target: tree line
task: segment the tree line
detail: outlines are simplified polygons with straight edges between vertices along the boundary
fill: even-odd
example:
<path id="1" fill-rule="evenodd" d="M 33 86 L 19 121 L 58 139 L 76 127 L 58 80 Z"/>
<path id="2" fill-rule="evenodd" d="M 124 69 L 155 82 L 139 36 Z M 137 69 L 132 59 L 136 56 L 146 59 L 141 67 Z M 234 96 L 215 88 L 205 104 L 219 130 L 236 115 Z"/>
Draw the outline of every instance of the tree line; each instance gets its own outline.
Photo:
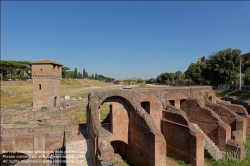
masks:
<path id="1" fill-rule="evenodd" d="M 238 83 L 240 70 L 244 75 L 243 80 L 245 84 L 250 84 L 250 62 L 247 58 L 243 59 L 241 56 L 241 50 L 237 49 L 228 48 L 211 54 L 205 62 L 191 63 L 185 72 L 178 71 L 174 73 L 170 73 L 166 72 L 159 75 L 155 78 L 148 79 L 145 83 L 155 83 L 173 85 L 217 85 L 222 84 L 235 85 L 237 81 Z M 241 62 L 241 67 L 239 66 Z"/>
<path id="2" fill-rule="evenodd" d="M 30 79 L 32 75 L 31 72 L 32 74 L 30 63 L 30 61 L 22 61 L 4 60 L 0 60 L 0 73 L 2 73 L 3 77 L 4 78 L 0 78 L 0 79 L 7 80 L 11 79 L 13 80 L 17 80 Z M 74 70 L 75 71 L 70 71 L 70 68 L 66 66 L 62 66 L 62 78 L 65 79 L 85 79 L 83 78 L 98 80 L 105 82 L 112 82 L 117 83 L 114 78 L 104 76 L 104 75 L 99 74 L 95 74 L 89 75 L 87 71 L 84 68 L 82 72 L 78 72 L 76 67 Z M 26 75 L 23 74 L 26 73 Z"/>
<path id="3" fill-rule="evenodd" d="M 31 72 L 28 71 L 31 71 L 30 62 L 31 61 L 22 61 L 4 60 L 0 60 L 0 74 L 1 72 L 3 76 L 3 78 L 0 78 L 5 80 L 12 79 L 30 79 L 31 77 Z M 25 72 L 28 75 L 24 75 Z"/>
<path id="4" fill-rule="evenodd" d="M 85 67 L 82 72 L 79 72 L 77 68 L 74 69 L 74 71 L 70 71 L 70 68 L 65 66 L 63 66 L 62 69 L 62 78 L 65 79 L 90 79 L 97 80 L 105 82 L 111 82 L 115 83 L 115 78 L 107 77 L 103 75 L 99 74 L 88 74 L 88 73 L 85 69 Z"/>

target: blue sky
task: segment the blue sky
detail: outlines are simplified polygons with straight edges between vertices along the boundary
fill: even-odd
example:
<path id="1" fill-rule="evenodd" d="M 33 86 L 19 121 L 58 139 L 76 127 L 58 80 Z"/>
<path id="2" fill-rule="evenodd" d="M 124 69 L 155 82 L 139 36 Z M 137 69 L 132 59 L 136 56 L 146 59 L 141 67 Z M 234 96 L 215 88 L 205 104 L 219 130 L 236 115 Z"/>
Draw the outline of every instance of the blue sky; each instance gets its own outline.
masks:
<path id="1" fill-rule="evenodd" d="M 243 53 L 250 52 L 250 2 L 243 1 L 239 2 L 193 1 L 188 2 L 180 1 L 175 2 L 167 1 L 139 1 L 135 2 L 129 1 L 93 1 L 95 2 L 87 1 L 37 1 L 33 2 L 29 1 L 1 1 L 1 59 L 6 60 L 23 60 L 34 61 L 46 59 L 51 59 L 71 68 L 72 71 L 77 67 L 78 71 L 82 72 L 83 68 L 90 74 L 100 74 L 118 79 L 124 79 L 134 77 L 140 77 L 144 79 L 154 78 L 158 75 L 164 72 L 168 72 L 185 71 L 191 63 L 196 62 L 198 58 L 205 56 L 207 57 L 213 53 L 226 48 L 234 48 L 241 49 Z"/>

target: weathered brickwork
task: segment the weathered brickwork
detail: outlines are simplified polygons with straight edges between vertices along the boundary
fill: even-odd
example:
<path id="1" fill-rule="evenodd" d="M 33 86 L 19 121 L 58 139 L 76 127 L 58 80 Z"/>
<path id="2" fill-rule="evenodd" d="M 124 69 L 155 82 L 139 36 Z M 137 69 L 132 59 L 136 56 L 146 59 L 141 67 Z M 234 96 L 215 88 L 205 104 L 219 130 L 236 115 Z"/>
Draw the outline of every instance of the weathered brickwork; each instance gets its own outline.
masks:
<path id="1" fill-rule="evenodd" d="M 103 163 L 112 161 L 114 153 L 114 148 L 112 148 L 112 141 L 120 141 L 126 143 L 122 140 L 114 140 L 115 137 L 120 138 L 116 136 L 110 131 L 105 130 L 101 125 L 98 115 L 98 109 L 101 104 L 107 99 L 107 101 L 112 103 L 110 100 L 115 96 L 123 100 L 118 103 L 128 103 L 128 105 L 118 106 L 112 105 L 112 112 L 119 111 L 114 109 L 119 109 L 123 110 L 124 107 L 128 113 L 129 121 L 128 126 L 115 124 L 112 124 L 114 129 L 119 129 L 125 132 L 128 127 L 128 133 L 123 133 L 123 135 L 127 135 L 128 144 L 126 144 L 127 149 L 125 151 L 123 148 L 122 152 L 130 152 L 123 155 L 136 165 L 155 166 L 166 166 L 166 143 L 164 138 L 160 131 L 156 127 L 153 120 L 141 106 L 140 101 L 139 93 L 135 91 L 131 90 L 97 90 L 91 92 L 89 96 L 89 103 L 87 107 L 87 122 L 88 134 L 90 138 L 91 142 L 91 146 L 94 152 L 92 152 L 93 156 L 95 165 L 99 165 Z M 116 115 L 112 117 L 113 121 L 118 121 L 114 118 L 117 118 L 121 121 L 120 116 Z M 121 135 L 120 139 L 124 139 Z M 109 149 L 111 147 L 113 151 Z"/>
<path id="2" fill-rule="evenodd" d="M 184 113 L 181 112 L 177 109 L 171 106 L 168 106 L 166 110 L 163 111 L 162 124 L 162 132 L 166 140 L 167 144 L 167 156 L 171 156 L 184 161 L 193 165 L 204 165 L 204 135 L 200 132 L 194 129 L 188 121 L 188 120 Z"/>
<path id="3" fill-rule="evenodd" d="M 198 100 L 187 100 L 183 102 L 181 106 L 181 110 L 183 110 L 189 118 L 189 121 L 198 125 L 211 140 L 218 146 L 220 150 L 225 150 L 226 146 L 226 141 L 231 138 L 231 127 L 222 121 L 222 119 L 215 113 L 210 109 L 205 107 L 201 107 L 202 103 L 197 101 Z M 229 134 L 226 129 L 229 128 Z M 220 139 L 224 139 L 221 142 Z"/>
<path id="4" fill-rule="evenodd" d="M 223 105 L 219 103 L 211 87 L 170 87 L 168 88 L 138 88 L 127 90 L 100 90 L 91 92 L 89 96 L 89 103 L 87 107 L 87 115 L 88 133 L 91 137 L 92 142 L 91 146 L 94 151 L 92 153 L 95 158 L 95 165 L 99 165 L 108 161 L 112 161 L 113 153 L 120 153 L 130 161 L 136 165 L 164 165 L 164 162 L 158 162 L 164 159 L 158 153 L 163 152 L 170 156 L 180 159 L 192 165 L 200 166 L 204 165 L 204 148 L 213 156 L 209 150 L 209 145 L 204 145 L 213 141 L 215 148 L 219 150 L 214 159 L 220 159 L 220 151 L 224 151 L 228 150 L 233 151 L 239 147 L 243 150 L 244 146 L 243 143 L 246 137 L 249 126 L 249 122 L 245 111 L 243 107 L 229 104 Z M 109 131 L 104 129 L 101 125 L 99 115 L 98 107 L 104 101 L 112 105 L 111 128 Z M 109 153 L 104 157 L 98 152 L 99 146 L 104 139 L 108 144 Z M 155 128 L 156 133 L 162 133 L 165 139 L 163 143 L 161 134 L 155 134 L 150 127 Z M 155 156 L 154 161 L 149 151 L 154 152 Z M 117 132 L 116 130 L 126 131 L 124 132 Z M 237 145 L 231 142 L 237 142 Z M 129 125 L 127 128 L 127 121 Z"/>
<path id="5" fill-rule="evenodd" d="M 90 92 L 89 97 L 88 104 L 86 108 L 87 124 L 87 131 L 92 151 L 93 163 L 96 166 L 100 166 L 108 162 L 114 162 L 115 153 L 118 153 L 132 163 L 139 166 L 166 166 L 166 155 L 182 160 L 194 166 L 204 166 L 204 155 L 209 155 L 216 160 L 221 158 L 220 151 L 227 151 L 236 155 L 240 160 L 244 158 L 244 143 L 247 135 L 250 135 L 250 125 L 249 116 L 244 108 L 240 106 L 227 103 L 217 99 L 211 87 L 170 87 L 168 88 L 145 88 L 106 90 L 97 90 Z M 62 146 L 63 131 L 65 131 L 66 139 L 71 140 L 79 127 L 76 124 L 71 126 L 61 126 L 21 129 L 5 129 L 1 130 L 1 154 L 3 151 L 42 150 L 54 150 Z M 109 104 L 110 112 L 106 119 L 106 122 L 101 122 L 100 117 L 100 105 Z M 32 113 L 31 118 L 35 118 L 40 117 L 39 111 Z M 43 103 L 41 97 L 38 102 Z"/>
<path id="6" fill-rule="evenodd" d="M 36 152 L 50 152 L 54 151 L 54 150 L 62 147 L 63 143 L 63 138 L 64 130 L 66 133 L 66 138 L 64 139 L 71 140 L 74 134 L 75 136 L 78 130 L 78 125 L 71 125 L 67 126 L 60 126 L 48 127 L 26 128 L 19 128 L 1 129 L 1 140 L 0 153 L 2 154 L 8 152 L 28 152 L 26 151 L 32 152 L 26 155 L 35 155 L 35 153 L 40 154 Z M 42 154 L 48 157 L 49 153 L 43 154 L 45 153 Z"/>
<path id="7" fill-rule="evenodd" d="M 56 62 L 49 60 L 45 60 L 41 61 L 33 62 L 31 63 L 32 67 L 33 89 L 33 111 L 39 110 L 43 107 L 50 108 L 48 109 L 54 108 L 59 106 L 60 100 L 60 81 L 62 73 L 62 65 Z"/>

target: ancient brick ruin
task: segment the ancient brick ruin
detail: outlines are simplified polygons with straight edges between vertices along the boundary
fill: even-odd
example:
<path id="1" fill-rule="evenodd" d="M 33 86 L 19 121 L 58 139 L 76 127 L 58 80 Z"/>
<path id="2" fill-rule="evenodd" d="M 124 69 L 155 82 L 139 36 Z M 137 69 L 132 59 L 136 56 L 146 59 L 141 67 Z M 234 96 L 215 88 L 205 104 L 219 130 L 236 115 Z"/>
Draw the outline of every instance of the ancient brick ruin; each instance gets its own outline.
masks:
<path id="1" fill-rule="evenodd" d="M 34 62 L 31 63 L 32 67 L 32 71 L 33 87 L 33 111 L 41 110 L 41 108 L 44 109 L 52 109 L 59 106 L 60 100 L 60 80 L 62 76 L 62 65 L 56 62 L 49 60 L 43 60 Z"/>
<path id="2" fill-rule="evenodd" d="M 243 160 L 245 151 L 243 143 L 246 141 L 246 136 L 250 134 L 250 123 L 248 113 L 244 107 L 227 103 L 216 98 L 214 91 L 209 87 L 180 87 L 158 88 L 142 88 L 115 90 L 96 90 L 89 93 L 89 103 L 87 107 L 87 130 L 90 140 L 94 165 L 99 166 L 106 163 L 113 162 L 114 153 L 118 153 L 135 165 L 152 166 L 166 166 L 166 155 L 179 159 L 196 166 L 200 166 L 204 165 L 204 156 L 210 157 L 216 160 L 222 158 L 224 152 L 228 152 Z M 110 110 L 108 123 L 101 123 L 100 118 L 100 105 L 105 104 L 110 104 Z"/>
<path id="3" fill-rule="evenodd" d="M 166 166 L 166 156 L 170 156 L 184 161 L 195 166 L 204 166 L 204 157 L 210 157 L 216 160 L 222 158 L 224 152 L 229 152 L 239 159 L 243 159 L 245 154 L 245 149 L 244 144 L 246 140 L 246 136 L 250 135 L 250 126 L 249 115 L 245 108 L 239 105 L 234 105 L 216 98 L 215 94 L 211 87 L 205 86 L 200 87 L 173 87 L 151 88 L 120 89 L 112 90 L 95 90 L 89 93 L 89 97 L 88 104 L 86 108 L 87 124 L 83 130 L 88 133 L 84 140 L 79 140 L 83 138 L 76 134 L 78 131 L 78 125 L 54 126 L 49 127 L 27 128 L 1 128 L 1 155 L 7 152 L 16 151 L 20 152 L 27 151 L 51 151 L 62 148 L 63 139 L 67 139 L 66 148 L 74 150 L 85 142 L 84 146 L 89 148 L 85 153 L 93 157 L 86 157 L 86 161 L 89 165 L 100 166 L 105 164 L 114 162 L 114 155 L 119 154 L 134 165 L 139 166 Z M 100 117 L 100 106 L 103 104 L 109 104 L 109 113 L 105 120 L 101 122 Z M 63 134 L 65 130 L 65 138 Z M 49 157 L 47 153 L 45 157 Z"/>

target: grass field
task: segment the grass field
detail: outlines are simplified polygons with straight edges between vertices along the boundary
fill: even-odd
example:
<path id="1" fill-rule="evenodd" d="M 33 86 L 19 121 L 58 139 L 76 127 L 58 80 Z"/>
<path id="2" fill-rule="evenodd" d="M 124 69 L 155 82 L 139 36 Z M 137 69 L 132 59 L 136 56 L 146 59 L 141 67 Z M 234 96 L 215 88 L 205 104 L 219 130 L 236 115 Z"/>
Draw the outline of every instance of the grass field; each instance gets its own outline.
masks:
<path id="1" fill-rule="evenodd" d="M 33 85 L 33 81 L 1 81 L 1 88 L 3 88 L 8 91 L 15 93 L 16 95 L 10 94 L 12 93 L 5 92 L 1 89 L 1 105 L 7 105 L 24 103 L 28 103 L 32 102 Z M 61 86 L 60 91 L 61 89 L 61 96 L 62 98 L 66 95 L 77 98 L 79 97 L 83 98 L 87 98 L 89 92 L 94 89 L 99 87 L 106 87 L 112 85 L 96 80 L 78 79 L 74 79 L 64 80 L 65 79 L 61 80 Z"/>

